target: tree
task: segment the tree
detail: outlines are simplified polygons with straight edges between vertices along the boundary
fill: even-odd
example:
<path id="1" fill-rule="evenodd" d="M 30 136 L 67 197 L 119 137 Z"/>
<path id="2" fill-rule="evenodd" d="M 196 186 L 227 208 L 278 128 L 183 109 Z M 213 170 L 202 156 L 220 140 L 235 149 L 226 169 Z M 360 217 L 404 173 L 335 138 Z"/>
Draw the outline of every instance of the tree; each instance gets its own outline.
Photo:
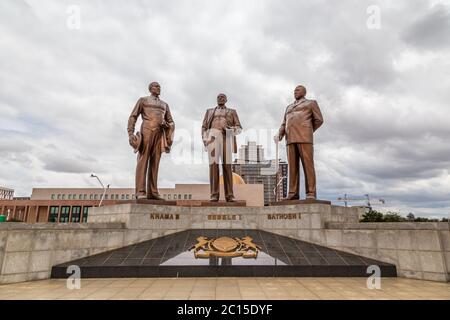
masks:
<path id="1" fill-rule="evenodd" d="M 363 214 L 361 221 L 362 222 L 382 222 L 384 221 L 383 216 L 383 214 L 375 210 L 371 210 Z"/>
<path id="2" fill-rule="evenodd" d="M 398 222 L 405 221 L 405 218 L 401 217 L 399 213 L 393 212 L 386 212 L 383 217 L 385 222 Z"/>
<path id="3" fill-rule="evenodd" d="M 375 210 L 369 210 L 371 211 L 364 213 L 360 222 L 403 222 L 407 221 L 420 222 L 437 222 L 441 221 L 443 222 L 447 222 L 450 220 L 447 218 L 443 218 L 440 220 L 435 218 L 415 217 L 413 213 L 409 213 L 406 217 L 402 217 L 399 213 L 395 212 L 389 211 L 384 214 Z"/>

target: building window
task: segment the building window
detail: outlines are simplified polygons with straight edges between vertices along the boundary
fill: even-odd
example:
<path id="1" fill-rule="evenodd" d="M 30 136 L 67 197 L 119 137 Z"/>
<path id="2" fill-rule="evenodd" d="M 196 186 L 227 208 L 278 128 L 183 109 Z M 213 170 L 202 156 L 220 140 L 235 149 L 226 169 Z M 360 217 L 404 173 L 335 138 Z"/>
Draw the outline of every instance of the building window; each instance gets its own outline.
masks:
<path id="1" fill-rule="evenodd" d="M 117 193 L 115 196 L 116 201 L 117 200 L 119 199 L 119 195 Z"/>
<path id="2" fill-rule="evenodd" d="M 50 211 L 49 220 L 47 221 L 52 222 L 57 222 L 58 214 L 59 211 L 59 207 L 55 206 L 51 206 L 53 207 L 50 207 Z"/>
<path id="3" fill-rule="evenodd" d="M 72 196 L 70 193 L 68 196 L 68 200 L 71 200 Z"/>
<path id="4" fill-rule="evenodd" d="M 58 200 L 62 199 L 61 198 L 61 194 L 58 194 L 57 197 Z"/>
<path id="5" fill-rule="evenodd" d="M 84 200 L 87 200 L 87 194 L 84 194 Z"/>
<path id="6" fill-rule="evenodd" d="M 62 200 L 65 200 L 65 194 L 62 194 Z"/>
<path id="7" fill-rule="evenodd" d="M 62 207 L 61 208 L 61 212 L 59 222 L 61 222 L 65 223 L 69 221 L 70 207 L 68 206 L 64 206 Z"/>
<path id="8" fill-rule="evenodd" d="M 129 195 L 127 193 L 126 197 L 127 201 L 129 199 Z"/>
<path id="9" fill-rule="evenodd" d="M 182 199 L 182 195 L 180 193 L 178 196 L 178 199 Z"/>
<path id="10" fill-rule="evenodd" d="M 104 199 L 107 200 L 108 200 L 108 196 L 109 195 L 105 194 Z"/>
<path id="11" fill-rule="evenodd" d="M 91 206 L 87 206 L 83 207 L 83 222 L 87 222 L 88 215 L 88 211 L 90 207 Z"/>
<path id="12" fill-rule="evenodd" d="M 81 207 L 79 206 L 74 206 L 73 208 L 72 206 L 72 211 L 71 222 L 80 222 L 81 212 Z"/>
<path id="13" fill-rule="evenodd" d="M 171 194 L 167 194 L 169 195 L 167 196 L 170 201 L 171 198 Z"/>
<path id="14" fill-rule="evenodd" d="M 89 197 L 91 201 L 93 198 L 93 194 L 92 195 L 91 193 Z"/>
<path id="15" fill-rule="evenodd" d="M 81 194 L 80 193 L 78 199 L 81 200 L 82 200 L 83 195 Z"/>
<path id="16" fill-rule="evenodd" d="M 94 200 L 97 200 L 98 195 L 96 193 L 94 196 Z"/>
<path id="17" fill-rule="evenodd" d="M 189 194 L 189 199 L 192 199 L 192 194 Z"/>
<path id="18" fill-rule="evenodd" d="M 121 200 L 124 200 L 125 199 L 125 195 L 123 193 L 121 196 Z"/>
<path id="19" fill-rule="evenodd" d="M 56 199 L 55 198 L 55 194 L 52 194 L 51 197 L 52 200 Z"/>
<path id="20" fill-rule="evenodd" d="M 188 196 L 187 194 L 184 194 L 184 198 L 185 200 L 189 197 Z"/>

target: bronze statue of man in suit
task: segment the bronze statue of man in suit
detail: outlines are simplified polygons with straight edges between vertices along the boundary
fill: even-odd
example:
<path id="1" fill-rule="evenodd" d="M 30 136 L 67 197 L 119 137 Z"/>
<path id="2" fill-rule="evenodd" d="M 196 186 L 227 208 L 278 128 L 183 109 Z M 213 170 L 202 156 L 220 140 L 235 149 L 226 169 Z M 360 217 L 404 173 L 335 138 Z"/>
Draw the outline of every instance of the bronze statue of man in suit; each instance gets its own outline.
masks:
<path id="1" fill-rule="evenodd" d="M 158 200 L 164 200 L 160 197 L 157 186 L 159 164 L 162 152 L 169 152 L 173 141 L 173 136 L 175 125 L 168 104 L 159 98 L 161 89 L 160 85 L 156 82 L 152 82 L 149 86 L 150 96 L 142 97 L 138 100 L 129 118 L 127 128 L 130 145 L 138 152 L 136 172 L 136 187 L 135 192 L 138 199 L 144 198 Z M 134 134 L 136 121 L 140 115 L 142 119 L 141 131 Z"/>
<path id="2" fill-rule="evenodd" d="M 234 202 L 232 170 L 231 166 L 232 158 L 232 153 L 237 153 L 236 135 L 240 133 L 242 129 L 236 110 L 226 107 L 227 97 L 225 94 L 219 94 L 217 98 L 217 107 L 208 109 L 205 114 L 202 126 L 202 136 L 203 142 L 209 153 L 209 162 L 210 184 L 211 197 L 210 201 L 215 202 L 219 201 L 219 161 L 222 165 L 225 197 L 227 202 Z"/>
<path id="3" fill-rule="evenodd" d="M 296 87 L 294 93 L 295 101 L 291 104 L 287 106 L 282 124 L 277 135 L 274 138 L 279 141 L 286 137 L 288 163 L 289 169 L 289 196 L 284 200 L 292 200 L 299 199 L 299 160 L 301 161 L 305 178 L 306 199 L 316 199 L 317 195 L 316 188 L 316 180 L 314 164 L 313 134 L 323 123 L 323 118 L 316 100 L 309 100 L 305 98 L 306 92 L 306 88 L 300 85 Z"/>

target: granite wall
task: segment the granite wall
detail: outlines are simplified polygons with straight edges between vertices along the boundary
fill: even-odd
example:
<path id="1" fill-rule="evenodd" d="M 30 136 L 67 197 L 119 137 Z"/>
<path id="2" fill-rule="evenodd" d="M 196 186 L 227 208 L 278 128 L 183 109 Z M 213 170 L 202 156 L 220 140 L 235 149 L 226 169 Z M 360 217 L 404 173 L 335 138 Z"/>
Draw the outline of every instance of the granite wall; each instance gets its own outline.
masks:
<path id="1" fill-rule="evenodd" d="M 450 251 L 450 229 L 448 223 L 358 223 L 363 212 L 362 208 L 333 206 L 324 204 L 307 204 L 265 207 L 190 207 L 131 204 L 122 204 L 91 209 L 88 224 L 68 224 L 40 223 L 36 224 L 14 223 L 0 223 L 0 284 L 49 278 L 52 265 L 54 265 L 187 229 L 228 229 L 259 229 L 353 253 L 370 258 L 396 264 L 400 276 L 439 281 L 449 281 Z"/>
<path id="2" fill-rule="evenodd" d="M 65 262 L 92 255 L 161 236 L 172 232 L 162 229 L 157 231 L 147 230 L 134 230 L 126 228 L 123 223 L 96 223 L 78 224 L 74 223 L 68 224 L 42 223 L 33 224 L 19 223 L 0 223 L 0 283 L 11 283 L 50 278 L 51 266 Z"/>
<path id="3" fill-rule="evenodd" d="M 395 264 L 400 276 L 418 279 L 441 281 L 449 281 L 450 265 L 450 228 L 448 223 L 411 223 L 407 222 L 391 223 L 358 223 L 364 212 L 364 208 L 335 206 L 324 204 L 309 204 L 263 207 L 258 208 L 240 207 L 170 207 L 138 205 L 131 204 L 127 207 L 115 206 L 94 209 L 90 216 L 90 221 L 103 222 L 121 222 L 131 229 L 165 230 L 173 232 L 189 229 L 245 229 L 259 229 L 353 253 L 370 258 Z"/>

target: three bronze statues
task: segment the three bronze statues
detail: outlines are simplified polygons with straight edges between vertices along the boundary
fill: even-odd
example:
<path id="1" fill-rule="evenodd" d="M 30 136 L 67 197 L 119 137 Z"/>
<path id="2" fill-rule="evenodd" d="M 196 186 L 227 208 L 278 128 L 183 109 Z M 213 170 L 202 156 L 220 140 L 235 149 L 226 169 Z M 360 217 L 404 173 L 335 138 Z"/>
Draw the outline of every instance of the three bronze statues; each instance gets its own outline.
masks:
<path id="1" fill-rule="evenodd" d="M 150 96 L 142 97 L 138 100 L 129 118 L 127 130 L 130 144 L 138 154 L 136 170 L 136 199 L 143 199 L 164 200 L 159 195 L 157 185 L 159 163 L 162 152 L 169 152 L 173 141 L 175 126 L 168 104 L 159 98 L 161 89 L 160 85 L 156 82 L 152 82 L 149 86 Z M 289 169 L 289 195 L 285 200 L 299 200 L 299 174 L 301 161 L 305 178 L 306 199 L 316 199 L 317 195 L 314 162 L 313 133 L 323 124 L 323 118 L 319 106 L 315 100 L 306 99 L 306 87 L 297 85 L 294 92 L 295 101 L 287 106 L 281 126 L 278 133 L 274 138 L 276 142 L 286 139 L 287 154 Z M 217 105 L 213 108 L 207 109 L 202 124 L 202 140 L 209 157 L 210 201 L 215 202 L 219 201 L 220 192 L 219 179 L 219 165 L 222 164 L 225 198 L 227 202 L 234 202 L 232 167 L 232 154 L 237 152 L 236 136 L 243 130 L 235 109 L 226 107 L 227 98 L 226 94 L 218 94 L 217 99 Z M 143 117 L 140 131 L 135 133 L 135 125 L 139 116 Z"/>

